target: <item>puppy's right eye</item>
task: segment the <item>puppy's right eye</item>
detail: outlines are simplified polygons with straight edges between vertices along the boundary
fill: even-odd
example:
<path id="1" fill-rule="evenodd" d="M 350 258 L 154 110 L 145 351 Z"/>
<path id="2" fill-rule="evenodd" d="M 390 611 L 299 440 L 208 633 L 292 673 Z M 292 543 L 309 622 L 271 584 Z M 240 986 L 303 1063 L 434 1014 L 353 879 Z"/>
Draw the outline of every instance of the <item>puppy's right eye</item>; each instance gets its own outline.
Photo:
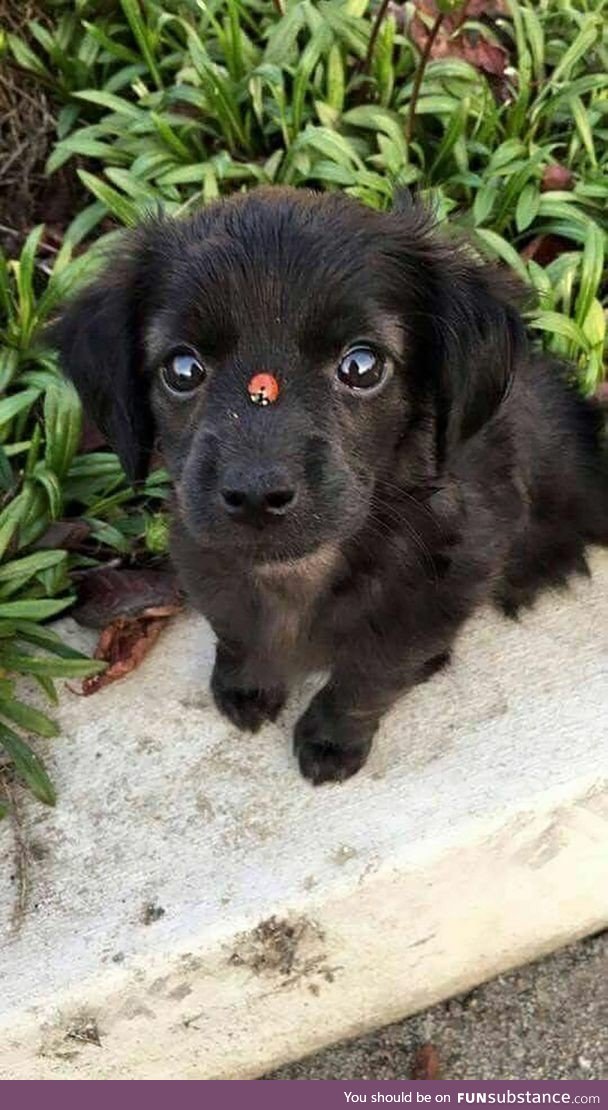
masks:
<path id="1" fill-rule="evenodd" d="M 337 377 L 340 382 L 356 393 L 368 392 L 375 393 L 387 377 L 387 369 L 385 361 L 372 348 L 362 345 L 353 347 L 344 355 L 337 368 Z"/>
<path id="2" fill-rule="evenodd" d="M 206 376 L 205 368 L 196 356 L 190 351 L 182 349 L 174 352 L 163 364 L 161 368 L 161 376 L 164 383 L 171 392 L 184 394 L 193 392 L 201 385 Z"/>

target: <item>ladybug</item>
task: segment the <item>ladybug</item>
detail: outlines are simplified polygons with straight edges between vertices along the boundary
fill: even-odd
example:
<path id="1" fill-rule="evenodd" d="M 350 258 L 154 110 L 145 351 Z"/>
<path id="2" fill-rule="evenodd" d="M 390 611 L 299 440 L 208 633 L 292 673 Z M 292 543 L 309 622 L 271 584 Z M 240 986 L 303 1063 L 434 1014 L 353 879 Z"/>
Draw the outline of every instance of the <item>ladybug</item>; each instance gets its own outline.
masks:
<path id="1" fill-rule="evenodd" d="M 247 388 L 252 403 L 262 406 L 266 406 L 275 403 L 279 395 L 279 383 L 273 374 L 263 372 L 254 375 L 249 382 Z"/>

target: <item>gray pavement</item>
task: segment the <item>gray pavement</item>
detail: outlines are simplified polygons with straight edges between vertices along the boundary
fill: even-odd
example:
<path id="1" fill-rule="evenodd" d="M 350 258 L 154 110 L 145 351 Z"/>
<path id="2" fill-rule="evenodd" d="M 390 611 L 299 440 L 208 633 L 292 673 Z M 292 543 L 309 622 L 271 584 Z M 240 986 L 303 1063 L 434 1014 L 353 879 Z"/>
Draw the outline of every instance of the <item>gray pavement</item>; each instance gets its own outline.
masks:
<path id="1" fill-rule="evenodd" d="M 608 1079 L 608 930 L 565 948 L 550 957 L 493 980 L 471 992 L 356 1040 L 342 1043 L 279 1070 L 265 1078 L 280 1079 L 409 1079 L 416 1054 L 422 1045 L 432 1043 L 437 1050 L 442 1079 Z"/>

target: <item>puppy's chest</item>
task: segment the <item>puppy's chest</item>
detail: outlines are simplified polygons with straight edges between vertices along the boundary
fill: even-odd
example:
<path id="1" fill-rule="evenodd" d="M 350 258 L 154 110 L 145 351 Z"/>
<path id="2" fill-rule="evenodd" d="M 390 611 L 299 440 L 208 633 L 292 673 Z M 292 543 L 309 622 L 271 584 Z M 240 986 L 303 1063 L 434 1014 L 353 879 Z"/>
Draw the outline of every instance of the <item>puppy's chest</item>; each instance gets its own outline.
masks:
<path id="1" fill-rule="evenodd" d="M 291 564 L 271 565 L 257 569 L 255 573 L 255 586 L 259 615 L 255 637 L 259 659 L 271 660 L 280 669 L 291 671 L 322 664 L 329 647 L 327 642 L 328 610 L 331 606 L 328 589 L 339 562 L 339 555 L 332 550 L 325 549 Z"/>

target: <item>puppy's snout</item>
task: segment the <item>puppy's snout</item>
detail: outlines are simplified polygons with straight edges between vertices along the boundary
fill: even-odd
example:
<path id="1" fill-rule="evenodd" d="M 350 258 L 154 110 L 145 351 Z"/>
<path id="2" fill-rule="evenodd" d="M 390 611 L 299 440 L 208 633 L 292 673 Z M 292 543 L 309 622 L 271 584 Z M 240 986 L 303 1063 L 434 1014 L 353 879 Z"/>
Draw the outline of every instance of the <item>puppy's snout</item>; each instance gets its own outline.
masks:
<path id="1" fill-rule="evenodd" d="M 219 494 L 223 509 L 235 521 L 254 525 L 259 527 L 285 517 L 295 505 L 298 494 L 297 486 L 285 470 L 276 468 L 268 472 L 255 471 L 248 474 L 241 472 L 229 472 L 224 475 Z"/>

